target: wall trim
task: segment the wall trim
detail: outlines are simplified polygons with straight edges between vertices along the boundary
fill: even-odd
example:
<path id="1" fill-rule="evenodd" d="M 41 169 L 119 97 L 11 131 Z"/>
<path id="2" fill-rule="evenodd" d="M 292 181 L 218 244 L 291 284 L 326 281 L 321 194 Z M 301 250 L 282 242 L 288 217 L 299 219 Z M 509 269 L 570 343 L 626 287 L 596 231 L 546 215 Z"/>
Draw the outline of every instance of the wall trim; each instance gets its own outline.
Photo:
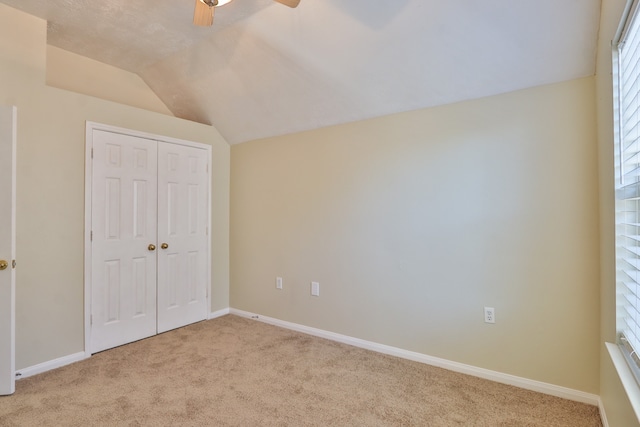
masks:
<path id="1" fill-rule="evenodd" d="M 23 379 L 58 368 L 90 358 L 91 354 L 87 352 L 80 352 L 48 361 L 29 367 L 14 371 L 15 373 L 16 379 Z M 230 309 L 226 308 L 209 313 L 207 320 L 209 320 L 224 316 L 229 314 Z"/>
<path id="2" fill-rule="evenodd" d="M 229 308 L 225 308 L 225 309 L 218 310 L 213 312 L 210 312 L 208 316 L 208 320 L 214 319 L 220 317 L 230 314 L 230 310 Z"/>
<path id="3" fill-rule="evenodd" d="M 51 370 L 80 361 L 84 360 L 90 357 L 90 354 L 83 352 L 79 352 L 66 356 L 65 356 L 22 369 L 16 371 L 16 379 L 22 379 L 26 378 Z"/>
<path id="4" fill-rule="evenodd" d="M 385 354 L 402 358 L 493 381 L 570 400 L 601 407 L 601 401 L 598 395 L 512 375 L 473 366 L 440 358 L 356 338 L 269 317 L 232 308 L 229 313 L 236 315 L 292 330 L 327 339 Z"/>
<path id="5" fill-rule="evenodd" d="M 600 396 L 568 388 L 476 367 L 448 360 L 356 338 L 298 324 L 232 308 L 226 308 L 209 313 L 208 320 L 231 314 L 280 327 L 381 353 L 402 358 L 497 382 L 570 400 L 593 405 L 598 407 L 603 427 L 609 427 L 604 405 Z M 91 354 L 84 352 L 79 352 L 73 354 L 42 363 L 16 371 L 16 379 L 23 379 L 70 364 L 90 358 Z"/>
<path id="6" fill-rule="evenodd" d="M 607 420 L 604 404 L 601 398 L 598 398 L 598 404 L 599 412 L 603 427 L 609 427 L 608 418 Z"/>

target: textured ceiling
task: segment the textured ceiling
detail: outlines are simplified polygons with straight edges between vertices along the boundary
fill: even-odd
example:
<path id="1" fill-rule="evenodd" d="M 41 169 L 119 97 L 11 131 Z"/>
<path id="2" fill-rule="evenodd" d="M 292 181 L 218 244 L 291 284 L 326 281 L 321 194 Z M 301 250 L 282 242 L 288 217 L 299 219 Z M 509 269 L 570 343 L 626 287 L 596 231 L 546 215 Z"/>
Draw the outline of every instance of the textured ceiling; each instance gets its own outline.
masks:
<path id="1" fill-rule="evenodd" d="M 230 144 L 506 92 L 594 74 L 600 0 L 396 0 L 388 1 L 354 0 L 303 0 L 295 10 L 269 0 L 238 0 L 217 9 L 213 27 L 204 28 L 192 26 L 194 0 L 0 0 L 7 5 L 48 20 L 48 42 L 52 45 L 139 74 L 176 116 L 216 126 Z"/>

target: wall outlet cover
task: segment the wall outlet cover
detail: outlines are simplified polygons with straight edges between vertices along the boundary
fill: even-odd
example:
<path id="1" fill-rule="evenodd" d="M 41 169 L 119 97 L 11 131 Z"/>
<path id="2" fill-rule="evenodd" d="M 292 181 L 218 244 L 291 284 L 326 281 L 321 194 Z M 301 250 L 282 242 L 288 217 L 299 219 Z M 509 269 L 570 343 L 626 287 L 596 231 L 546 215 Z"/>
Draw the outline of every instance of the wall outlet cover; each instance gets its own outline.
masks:
<path id="1" fill-rule="evenodd" d="M 485 323 L 495 323 L 495 309 L 492 307 L 484 307 L 484 319 Z"/>

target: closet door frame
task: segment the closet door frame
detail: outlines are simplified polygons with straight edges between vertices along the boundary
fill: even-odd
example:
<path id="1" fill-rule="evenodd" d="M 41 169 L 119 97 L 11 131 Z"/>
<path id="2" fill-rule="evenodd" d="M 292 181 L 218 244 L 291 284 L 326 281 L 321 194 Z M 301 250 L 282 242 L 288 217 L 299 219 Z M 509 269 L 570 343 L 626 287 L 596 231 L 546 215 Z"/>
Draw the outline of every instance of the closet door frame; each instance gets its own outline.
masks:
<path id="1" fill-rule="evenodd" d="M 206 303 L 209 312 L 211 305 L 211 218 L 212 184 L 211 180 L 212 174 L 211 168 L 212 160 L 212 147 L 205 144 L 122 128 L 95 122 L 86 121 L 85 150 L 85 196 L 84 251 L 84 347 L 85 357 L 89 357 L 91 353 L 90 343 L 91 337 L 92 269 L 92 249 L 91 232 L 92 210 L 92 187 L 93 165 L 92 157 L 93 137 L 94 130 L 111 132 L 163 142 L 187 146 L 206 150 L 208 159 L 209 177 L 207 201 L 207 251 L 208 255 L 207 264 L 206 297 Z"/>

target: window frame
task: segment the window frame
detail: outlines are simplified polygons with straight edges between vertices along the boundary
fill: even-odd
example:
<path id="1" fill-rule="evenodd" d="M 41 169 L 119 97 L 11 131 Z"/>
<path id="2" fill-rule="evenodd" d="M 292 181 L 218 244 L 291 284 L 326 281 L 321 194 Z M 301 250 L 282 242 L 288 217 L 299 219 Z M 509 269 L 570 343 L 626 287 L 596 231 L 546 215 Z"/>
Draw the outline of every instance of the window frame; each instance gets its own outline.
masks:
<path id="1" fill-rule="evenodd" d="M 627 245 L 621 244 L 621 239 L 629 239 L 628 233 L 621 233 L 620 228 L 627 225 L 627 220 L 620 220 L 621 216 L 631 213 L 637 217 L 637 223 L 640 223 L 640 171 L 634 176 L 635 182 L 626 182 L 625 158 L 626 150 L 625 145 L 626 139 L 623 115 L 626 111 L 622 91 L 627 88 L 621 81 L 624 77 L 622 69 L 627 65 L 622 63 L 622 52 L 625 48 L 635 50 L 633 67 L 637 74 L 634 80 L 640 83 L 640 0 L 629 0 L 624 12 L 617 32 L 612 44 L 612 73 L 614 133 L 615 207 L 616 303 L 616 346 L 606 344 L 610 354 L 639 420 L 640 420 L 640 361 L 638 354 L 640 350 L 640 262 L 636 267 L 636 278 L 631 278 L 636 284 L 636 292 L 632 291 L 636 301 L 631 303 L 637 312 L 636 316 L 625 316 L 626 311 L 624 307 L 628 300 L 621 290 L 622 286 L 620 276 L 620 259 L 623 258 L 622 251 L 629 251 Z M 633 321 L 636 332 L 631 340 L 635 342 L 635 347 L 625 335 L 621 326 L 630 317 L 634 317 Z M 640 132 L 637 132 L 633 145 L 639 145 L 628 158 L 636 156 L 640 157 Z M 640 101 L 638 101 L 637 115 L 634 122 L 640 129 Z M 633 31 L 637 31 L 633 45 L 627 45 Z M 637 89 L 636 95 L 640 100 L 640 84 Z M 640 241 L 637 242 L 636 248 L 640 248 Z M 636 260 L 640 260 L 640 253 L 638 253 Z M 637 232 L 640 237 L 640 225 Z M 627 208 L 634 205 L 633 210 Z"/>

